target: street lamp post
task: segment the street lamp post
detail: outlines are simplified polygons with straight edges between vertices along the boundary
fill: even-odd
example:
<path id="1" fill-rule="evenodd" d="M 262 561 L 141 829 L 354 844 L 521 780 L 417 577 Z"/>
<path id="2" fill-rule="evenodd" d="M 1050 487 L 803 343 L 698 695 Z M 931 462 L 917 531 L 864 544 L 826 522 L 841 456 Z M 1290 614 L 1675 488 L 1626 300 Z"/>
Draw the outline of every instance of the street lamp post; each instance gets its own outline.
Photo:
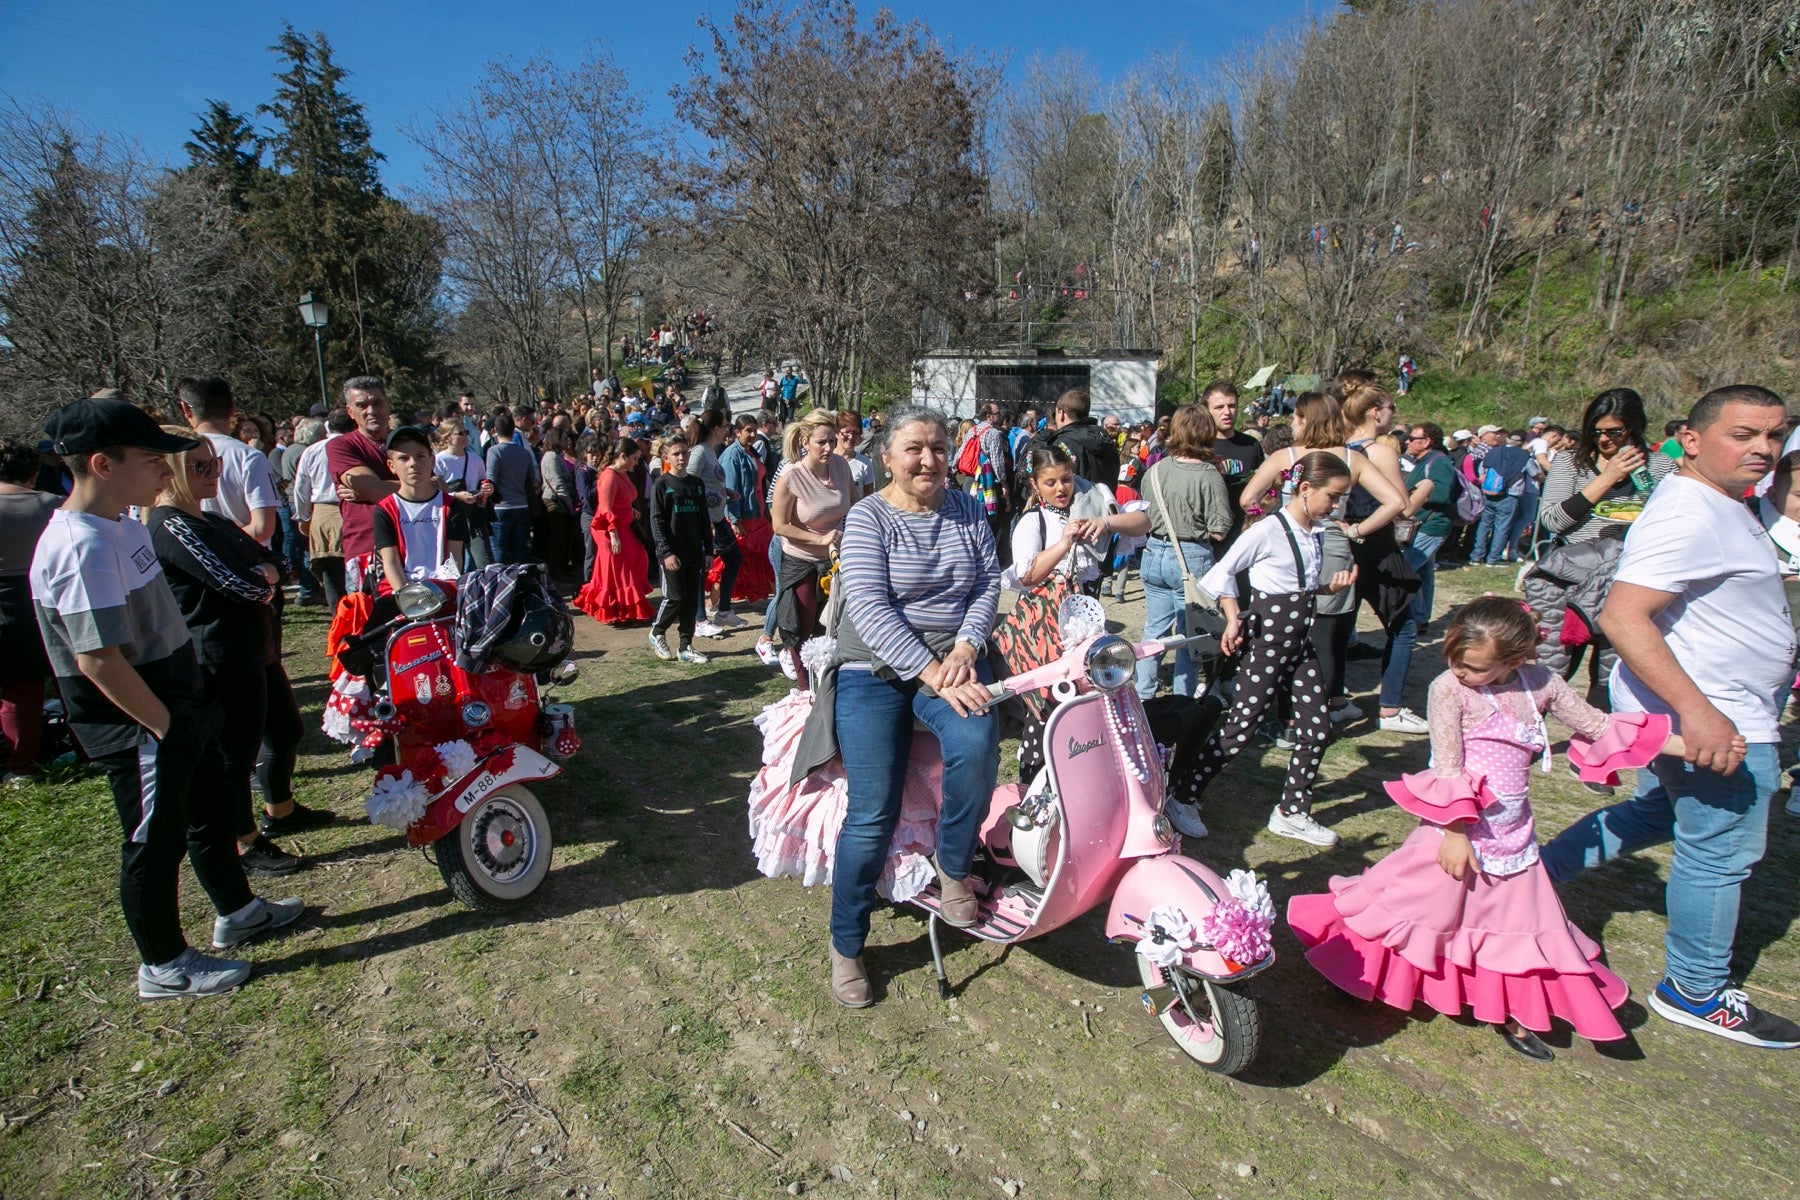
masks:
<path id="1" fill-rule="evenodd" d="M 641 291 L 634 291 L 631 297 L 631 301 L 636 320 L 636 333 L 637 349 L 639 358 L 643 359 L 643 320 L 644 298 Z"/>
<path id="2" fill-rule="evenodd" d="M 298 307 L 304 324 L 313 330 L 322 402 L 329 410 L 330 404 L 322 350 L 321 330 L 328 325 L 330 309 L 325 301 L 315 298 L 310 290 L 301 295 Z"/>

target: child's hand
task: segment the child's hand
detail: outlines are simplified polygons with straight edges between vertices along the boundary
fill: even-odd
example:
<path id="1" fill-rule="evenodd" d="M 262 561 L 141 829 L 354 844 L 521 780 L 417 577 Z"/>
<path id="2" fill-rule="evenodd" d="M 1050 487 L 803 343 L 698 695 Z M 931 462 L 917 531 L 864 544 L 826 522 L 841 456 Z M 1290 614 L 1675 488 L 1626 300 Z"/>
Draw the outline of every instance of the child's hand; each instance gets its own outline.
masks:
<path id="1" fill-rule="evenodd" d="M 1357 578 L 1358 570 L 1354 565 L 1347 570 L 1335 572 L 1325 590 L 1331 594 L 1338 594 L 1353 586 Z"/>
<path id="2" fill-rule="evenodd" d="M 1445 831 L 1437 856 L 1438 865 L 1453 879 L 1463 881 L 1475 867 L 1475 856 L 1468 836 L 1459 828 Z"/>
<path id="3" fill-rule="evenodd" d="M 1241 628 L 1241 618 L 1234 616 L 1229 619 L 1225 628 L 1220 637 L 1220 646 L 1222 654 L 1229 656 L 1235 655 L 1241 647 L 1244 641 Z"/>

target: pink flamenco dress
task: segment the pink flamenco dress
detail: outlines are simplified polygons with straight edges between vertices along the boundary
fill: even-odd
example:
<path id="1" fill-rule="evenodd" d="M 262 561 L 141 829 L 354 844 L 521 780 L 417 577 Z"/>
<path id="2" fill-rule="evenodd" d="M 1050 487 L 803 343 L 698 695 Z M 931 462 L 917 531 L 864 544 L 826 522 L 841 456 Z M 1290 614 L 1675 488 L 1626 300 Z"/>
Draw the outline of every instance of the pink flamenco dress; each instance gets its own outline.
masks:
<path id="1" fill-rule="evenodd" d="M 1526 790 L 1531 763 L 1551 761 L 1543 714 L 1550 711 L 1573 730 L 1569 756 L 1586 780 L 1604 781 L 1622 769 L 1647 765 L 1669 737 L 1668 719 L 1644 714 L 1606 715 L 1582 701 L 1557 674 L 1527 665 L 1505 684 L 1480 689 L 1465 687 L 1448 671 L 1432 683 L 1429 707 L 1434 768 L 1385 785 L 1392 799 L 1423 820 L 1398 849 L 1356 877 L 1333 877 L 1329 893 L 1294 896 L 1287 917 L 1311 964 L 1336 986 L 1356 997 L 1408 1011 L 1420 1000 L 1447 1016 L 1471 1011 L 1478 1021 L 1499 1025 L 1512 1018 L 1527 1029 L 1545 1033 L 1557 1018 L 1591 1041 L 1619 1040 L 1626 1036 L 1613 1012 L 1630 994 L 1624 982 L 1599 961 L 1600 947 L 1569 922 L 1540 859 Z M 1478 867 L 1459 882 L 1436 862 L 1445 826 L 1464 820 Z"/>
<path id="2" fill-rule="evenodd" d="M 764 736 L 762 763 L 749 791 L 749 828 L 758 870 L 770 877 L 797 876 L 805 886 L 830 885 L 839 831 L 847 808 L 848 789 L 841 759 L 836 757 L 795 782 L 791 779 L 802 735 L 815 701 L 813 691 L 792 689 L 786 697 L 766 707 L 754 721 Z M 901 811 L 876 892 L 897 904 L 912 899 L 937 878 L 930 859 L 934 851 L 943 764 L 934 737 L 916 736 L 904 779 Z M 819 666 L 814 652 L 829 640 L 815 637 L 802 650 L 811 679 Z"/>
<path id="3" fill-rule="evenodd" d="M 644 589 L 649 569 L 648 553 L 632 529 L 633 506 L 638 491 L 624 473 L 608 465 L 597 478 L 597 506 L 591 523 L 595 552 L 591 578 L 574 597 L 573 605 L 601 623 L 617 625 L 648 621 L 655 614 Z M 621 548 L 616 552 L 611 549 L 611 535 L 618 534 Z"/>

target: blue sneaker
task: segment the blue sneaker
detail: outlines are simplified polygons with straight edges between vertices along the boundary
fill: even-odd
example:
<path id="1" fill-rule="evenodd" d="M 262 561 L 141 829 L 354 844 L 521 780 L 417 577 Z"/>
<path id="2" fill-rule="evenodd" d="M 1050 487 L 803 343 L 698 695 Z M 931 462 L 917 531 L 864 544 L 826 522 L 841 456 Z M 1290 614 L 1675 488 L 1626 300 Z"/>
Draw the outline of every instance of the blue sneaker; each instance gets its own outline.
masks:
<path id="1" fill-rule="evenodd" d="M 1649 1007 L 1659 1015 L 1673 1022 L 1752 1046 L 1775 1049 L 1800 1049 L 1800 1025 L 1781 1017 L 1759 1010 L 1750 1004 L 1745 991 L 1727 986 L 1701 998 L 1692 997 L 1666 976 L 1654 990 L 1649 1000 Z"/>

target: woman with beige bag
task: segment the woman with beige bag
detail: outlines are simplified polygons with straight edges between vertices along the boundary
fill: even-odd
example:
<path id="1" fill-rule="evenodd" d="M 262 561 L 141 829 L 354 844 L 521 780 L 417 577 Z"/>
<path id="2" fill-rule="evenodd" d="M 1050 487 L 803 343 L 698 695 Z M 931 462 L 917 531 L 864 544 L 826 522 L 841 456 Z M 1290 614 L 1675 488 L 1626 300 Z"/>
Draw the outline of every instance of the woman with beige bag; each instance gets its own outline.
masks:
<path id="1" fill-rule="evenodd" d="M 1232 529 L 1233 516 L 1224 479 L 1211 460 L 1217 428 L 1204 406 L 1192 403 L 1177 410 L 1172 419 L 1163 457 L 1147 470 L 1141 492 L 1149 501 L 1150 532 L 1141 557 L 1140 575 L 1145 594 L 1144 641 L 1186 635 L 1187 585 L 1198 588 L 1198 580 L 1214 563 L 1214 544 Z M 1176 649 L 1172 693 L 1185 697 L 1194 697 L 1198 682 L 1194 660 L 1185 648 Z M 1160 664 L 1160 657 L 1138 660 L 1135 690 L 1146 701 L 1156 694 Z"/>

